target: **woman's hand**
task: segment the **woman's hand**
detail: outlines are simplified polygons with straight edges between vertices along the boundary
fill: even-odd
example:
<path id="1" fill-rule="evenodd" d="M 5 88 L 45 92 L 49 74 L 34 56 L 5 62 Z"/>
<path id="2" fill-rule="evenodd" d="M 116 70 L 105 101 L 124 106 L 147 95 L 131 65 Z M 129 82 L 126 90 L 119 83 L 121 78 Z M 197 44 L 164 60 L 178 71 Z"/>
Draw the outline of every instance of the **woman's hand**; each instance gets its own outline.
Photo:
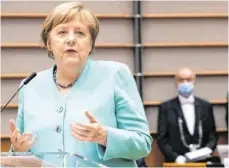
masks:
<path id="1" fill-rule="evenodd" d="M 90 124 L 84 124 L 76 123 L 71 125 L 71 132 L 72 136 L 76 138 L 81 141 L 86 142 L 94 142 L 100 144 L 104 146 L 106 146 L 107 137 L 107 133 L 106 129 L 102 126 L 100 122 L 97 121 L 95 117 L 90 114 L 89 112 L 85 112 L 85 114 L 88 118 L 90 120 Z"/>
<path id="2" fill-rule="evenodd" d="M 14 120 L 10 120 L 10 134 L 11 132 L 10 138 L 12 145 L 14 153 L 15 152 L 27 152 L 32 146 L 35 142 L 37 137 L 35 135 L 32 139 L 32 133 L 26 133 L 26 132 L 22 134 L 21 134 L 19 129 L 16 129 L 15 122 Z"/>

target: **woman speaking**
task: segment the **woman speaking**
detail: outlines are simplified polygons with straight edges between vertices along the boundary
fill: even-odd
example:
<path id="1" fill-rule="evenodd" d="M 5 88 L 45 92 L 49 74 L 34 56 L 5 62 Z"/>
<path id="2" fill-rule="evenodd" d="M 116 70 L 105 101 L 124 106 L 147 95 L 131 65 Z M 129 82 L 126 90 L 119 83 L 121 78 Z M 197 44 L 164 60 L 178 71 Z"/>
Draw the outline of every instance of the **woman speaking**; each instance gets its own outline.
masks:
<path id="1" fill-rule="evenodd" d="M 93 61 L 90 59 L 95 47 L 95 41 L 99 31 L 99 24 L 97 18 L 80 3 L 74 2 L 67 2 L 59 5 L 48 15 L 43 24 L 41 36 L 44 45 L 47 50 L 49 56 L 54 60 L 54 64 L 51 68 L 38 73 L 34 79 L 20 91 L 18 113 L 16 124 L 12 119 L 10 123 L 12 150 L 16 152 L 73 152 L 108 166 L 129 167 L 136 167 L 136 160 L 146 156 L 150 153 L 152 140 L 141 99 L 138 93 L 134 78 L 126 65 L 120 63 L 109 61 Z M 50 158 L 50 162 L 59 164 L 58 158 Z"/>

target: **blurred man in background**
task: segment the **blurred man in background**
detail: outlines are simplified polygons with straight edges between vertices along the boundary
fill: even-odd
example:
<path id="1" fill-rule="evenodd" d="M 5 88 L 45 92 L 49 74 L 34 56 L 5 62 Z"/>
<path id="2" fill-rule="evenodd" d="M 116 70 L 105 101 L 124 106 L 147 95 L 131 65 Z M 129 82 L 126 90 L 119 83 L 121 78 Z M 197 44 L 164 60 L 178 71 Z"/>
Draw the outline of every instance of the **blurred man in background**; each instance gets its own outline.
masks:
<path id="1" fill-rule="evenodd" d="M 217 142 L 217 135 L 216 131 L 212 105 L 208 102 L 199 98 L 194 96 L 194 87 L 196 76 L 192 69 L 186 68 L 181 68 L 177 73 L 175 77 L 178 96 L 173 99 L 163 103 L 161 105 L 159 108 L 158 125 L 158 141 L 159 147 L 165 158 L 165 161 L 169 162 L 184 163 L 188 161 L 188 159 L 186 156 L 187 153 L 194 152 L 200 149 L 204 151 L 203 156 L 209 156 L 213 152 L 216 146 Z"/>

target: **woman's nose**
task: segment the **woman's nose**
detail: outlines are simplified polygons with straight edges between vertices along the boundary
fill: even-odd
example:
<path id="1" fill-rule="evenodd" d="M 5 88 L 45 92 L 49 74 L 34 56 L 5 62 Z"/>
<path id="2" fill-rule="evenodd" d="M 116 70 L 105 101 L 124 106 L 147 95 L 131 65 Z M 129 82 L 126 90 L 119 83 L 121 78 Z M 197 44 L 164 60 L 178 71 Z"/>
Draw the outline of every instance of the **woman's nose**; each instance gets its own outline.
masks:
<path id="1" fill-rule="evenodd" d="M 76 43 L 76 38 L 74 34 L 70 33 L 69 33 L 67 37 L 67 41 L 66 39 L 67 43 L 67 44 L 71 44 L 72 45 Z"/>

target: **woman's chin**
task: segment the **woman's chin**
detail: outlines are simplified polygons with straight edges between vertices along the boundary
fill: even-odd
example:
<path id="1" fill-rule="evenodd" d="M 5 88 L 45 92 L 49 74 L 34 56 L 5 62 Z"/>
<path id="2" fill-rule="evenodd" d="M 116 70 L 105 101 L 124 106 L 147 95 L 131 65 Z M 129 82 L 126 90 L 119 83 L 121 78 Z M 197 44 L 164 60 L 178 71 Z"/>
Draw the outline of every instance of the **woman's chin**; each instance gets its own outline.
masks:
<path id="1" fill-rule="evenodd" d="M 81 60 L 80 60 L 78 56 L 78 58 L 74 57 L 69 57 L 71 58 L 67 58 L 64 62 L 65 65 L 70 65 L 68 66 L 73 65 L 77 65 L 81 64 Z"/>

